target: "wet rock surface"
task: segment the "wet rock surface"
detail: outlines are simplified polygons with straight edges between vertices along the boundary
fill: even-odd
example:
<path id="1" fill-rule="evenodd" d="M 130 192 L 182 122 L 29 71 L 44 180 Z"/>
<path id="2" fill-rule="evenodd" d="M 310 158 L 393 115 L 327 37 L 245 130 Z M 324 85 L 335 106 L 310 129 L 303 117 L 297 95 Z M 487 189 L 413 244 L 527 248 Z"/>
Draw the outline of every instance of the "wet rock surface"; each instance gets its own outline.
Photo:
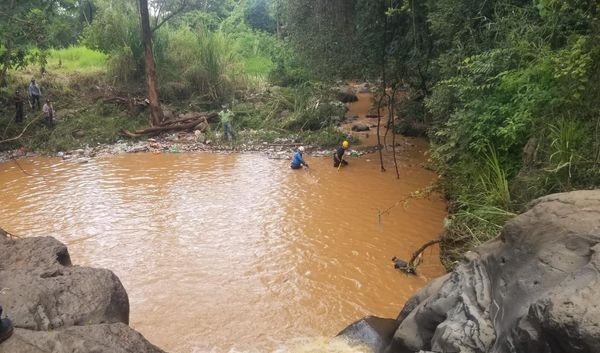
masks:
<path id="1" fill-rule="evenodd" d="M 357 321 L 346 328 L 338 334 L 338 337 L 343 337 L 351 343 L 355 343 L 365 345 L 371 349 L 373 353 L 383 352 L 390 343 L 398 326 L 398 322 L 393 319 L 388 319 L 372 316 L 368 316 Z"/>
<path id="2" fill-rule="evenodd" d="M 62 330 L 50 331 L 35 331 L 16 328 L 10 339 L 0 344 L 0 352 L 39 353 L 55 352 L 60 353 L 101 353 L 160 353 L 164 351 L 151 344 L 140 334 L 123 323 L 108 324 L 77 326 L 70 327 Z"/>
<path id="3" fill-rule="evenodd" d="M 515 218 L 505 226 L 500 237 L 486 243 L 467 254 L 455 271 L 435 280 L 408 301 L 396 320 L 399 325 L 389 346 L 376 352 L 400 353 L 417 352 L 522 353 L 600 353 L 600 302 L 597 298 L 600 288 L 600 190 L 549 195 L 534 201 L 528 211 Z"/>
<path id="4" fill-rule="evenodd" d="M 127 326 L 129 319 L 129 303 L 127 293 L 118 278 L 110 270 L 73 266 L 66 246 L 51 237 L 16 239 L 0 234 L 0 303 L 3 307 L 5 315 L 12 320 L 15 330 L 11 338 L 0 344 L 0 352 L 163 352 L 148 342 L 138 333 Z"/>

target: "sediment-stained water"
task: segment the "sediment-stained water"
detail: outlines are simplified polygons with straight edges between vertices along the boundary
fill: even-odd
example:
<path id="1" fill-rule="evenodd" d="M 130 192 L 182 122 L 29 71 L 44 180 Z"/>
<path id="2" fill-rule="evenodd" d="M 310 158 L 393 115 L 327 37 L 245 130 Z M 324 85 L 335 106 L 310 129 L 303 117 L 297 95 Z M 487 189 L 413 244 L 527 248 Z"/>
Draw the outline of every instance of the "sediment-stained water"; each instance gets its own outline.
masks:
<path id="1" fill-rule="evenodd" d="M 439 195 L 433 194 L 427 198 L 401 202 L 407 195 L 430 184 L 437 176 L 421 167 L 427 146 L 423 140 L 401 138 L 398 142 L 400 179 L 396 179 L 389 154 L 385 155 L 388 172 L 380 173 L 377 154 L 349 158 L 350 166 L 339 171 L 332 167 L 331 158 L 306 158 L 311 169 L 294 171 L 289 169 L 289 161 L 268 159 L 261 154 L 137 154 L 98 158 L 82 164 L 50 158 L 37 158 L 18 161 L 27 174 L 13 162 L 0 164 L 0 227 L 22 236 L 53 236 L 68 245 L 74 264 L 112 269 L 119 276 L 129 295 L 131 307 L 131 325 L 153 343 L 170 352 L 284 351 L 303 342 L 302 338 L 332 336 L 356 319 L 366 315 L 395 317 L 405 301 L 431 279 L 443 273 L 436 249 L 426 252 L 418 277 L 409 277 L 395 270 L 390 259 L 394 256 L 406 259 L 423 243 L 436 237 L 441 230 L 446 207 Z"/>

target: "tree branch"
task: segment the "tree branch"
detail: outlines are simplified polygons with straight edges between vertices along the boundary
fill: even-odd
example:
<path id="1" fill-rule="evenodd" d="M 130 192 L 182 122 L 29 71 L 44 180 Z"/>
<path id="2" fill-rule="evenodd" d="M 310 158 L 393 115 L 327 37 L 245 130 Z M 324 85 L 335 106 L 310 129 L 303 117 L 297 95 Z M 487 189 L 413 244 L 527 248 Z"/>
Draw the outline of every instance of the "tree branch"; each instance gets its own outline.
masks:
<path id="1" fill-rule="evenodd" d="M 11 138 L 3 140 L 0 140 L 0 144 L 6 143 L 8 142 L 15 141 L 21 138 L 26 131 L 29 127 L 31 125 L 35 122 L 39 120 L 41 118 L 37 117 L 39 118 L 35 118 L 28 123 L 21 132 L 18 136 Z"/>
<path id="2" fill-rule="evenodd" d="M 151 29 L 151 33 L 153 33 L 166 23 L 168 21 L 172 18 L 185 11 L 188 7 L 188 5 L 187 0 L 184 0 L 179 7 L 175 10 L 171 12 L 166 16 L 159 22 L 158 19 L 158 15 L 156 18 L 156 22 L 154 28 Z"/>

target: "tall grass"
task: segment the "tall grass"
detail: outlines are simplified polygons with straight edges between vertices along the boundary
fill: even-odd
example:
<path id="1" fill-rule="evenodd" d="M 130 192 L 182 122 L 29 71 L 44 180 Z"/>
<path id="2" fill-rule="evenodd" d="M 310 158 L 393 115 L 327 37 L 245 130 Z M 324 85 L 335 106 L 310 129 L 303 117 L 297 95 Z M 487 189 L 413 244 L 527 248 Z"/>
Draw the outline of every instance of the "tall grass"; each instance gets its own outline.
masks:
<path id="1" fill-rule="evenodd" d="M 229 97 L 233 98 L 233 90 L 234 76 L 236 72 L 236 60 L 235 55 L 225 36 L 219 32 L 212 33 L 204 31 L 198 35 L 199 50 L 201 54 L 200 59 L 202 78 L 205 92 L 207 92 L 212 99 L 218 101 L 227 101 Z"/>
<path id="2" fill-rule="evenodd" d="M 273 64 L 270 58 L 265 56 L 254 56 L 252 57 L 246 58 L 243 60 L 244 64 L 244 70 L 248 75 L 259 76 L 267 77 L 271 70 L 273 66 Z"/>
<path id="3" fill-rule="evenodd" d="M 106 72 L 108 55 L 107 54 L 81 46 L 72 46 L 64 49 L 53 49 L 49 51 L 47 68 L 51 70 L 77 71 L 82 72 Z"/>
<path id="4" fill-rule="evenodd" d="M 163 76 L 167 81 L 176 82 L 184 86 L 189 90 L 205 97 L 212 101 L 221 102 L 231 101 L 236 87 L 242 80 L 241 63 L 234 50 L 233 44 L 226 36 L 219 32 L 212 32 L 204 31 L 194 32 L 187 28 L 183 28 L 166 34 L 168 39 L 164 61 L 160 63 L 160 69 Z"/>
<path id="5" fill-rule="evenodd" d="M 128 86 L 133 82 L 137 83 L 142 76 L 142 68 L 140 64 L 140 59 L 136 57 L 134 51 L 128 46 L 124 46 L 113 51 L 108 61 L 108 75 L 113 84 L 121 86 Z"/>
<path id="6" fill-rule="evenodd" d="M 449 176 L 445 182 L 450 183 L 454 186 L 454 199 L 450 204 L 451 216 L 445 221 L 445 233 L 442 244 L 443 253 L 442 260 L 447 268 L 452 268 L 467 250 L 471 249 L 497 236 L 506 222 L 515 215 L 509 185 L 508 173 L 500 160 L 497 150 L 490 145 L 487 151 L 478 158 L 470 163 L 463 163 L 456 174 Z"/>
<path id="7" fill-rule="evenodd" d="M 483 154 L 484 167 L 480 170 L 479 179 L 481 181 L 487 201 L 486 203 L 504 210 L 510 210 L 511 198 L 509 189 L 509 185 L 506 172 L 500 163 L 496 150 L 490 146 L 487 152 Z"/>
<path id="8" fill-rule="evenodd" d="M 557 124 L 550 126 L 550 140 L 551 138 L 550 150 L 551 154 L 549 160 L 552 167 L 551 172 L 556 173 L 566 189 L 570 190 L 573 170 L 577 165 L 581 158 L 578 150 L 585 136 L 585 132 L 577 121 L 562 118 Z"/>

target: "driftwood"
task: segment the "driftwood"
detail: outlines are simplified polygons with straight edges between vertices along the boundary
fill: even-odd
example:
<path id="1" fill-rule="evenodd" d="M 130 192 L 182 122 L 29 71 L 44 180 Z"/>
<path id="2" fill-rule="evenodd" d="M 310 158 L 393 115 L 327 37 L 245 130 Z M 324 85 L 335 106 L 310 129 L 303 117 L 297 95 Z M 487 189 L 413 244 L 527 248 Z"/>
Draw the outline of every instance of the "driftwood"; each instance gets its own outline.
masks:
<path id="1" fill-rule="evenodd" d="M 209 128 L 208 113 L 189 113 L 187 114 L 180 115 L 178 119 L 168 120 L 164 121 L 161 125 L 149 127 L 145 129 L 139 130 L 132 132 L 125 130 L 121 130 L 121 134 L 128 137 L 154 136 L 164 132 L 179 131 L 187 131 L 198 130 L 202 132 L 206 131 Z"/>
<path id="2" fill-rule="evenodd" d="M 144 107 L 148 106 L 149 102 L 146 98 L 135 97 L 129 98 L 130 97 L 126 97 L 112 96 L 114 97 L 109 97 L 104 99 L 104 102 L 109 103 L 115 103 L 125 105 L 129 107 L 138 106 Z"/>
<path id="3" fill-rule="evenodd" d="M 393 256 L 392 260 L 394 263 L 394 268 L 398 269 L 407 274 L 411 274 L 416 275 L 416 270 L 422 261 L 422 256 L 424 251 L 430 246 L 437 244 L 441 242 L 441 238 L 437 238 L 439 239 L 432 240 L 422 245 L 418 250 L 414 252 L 410 260 L 406 262 Z"/>

